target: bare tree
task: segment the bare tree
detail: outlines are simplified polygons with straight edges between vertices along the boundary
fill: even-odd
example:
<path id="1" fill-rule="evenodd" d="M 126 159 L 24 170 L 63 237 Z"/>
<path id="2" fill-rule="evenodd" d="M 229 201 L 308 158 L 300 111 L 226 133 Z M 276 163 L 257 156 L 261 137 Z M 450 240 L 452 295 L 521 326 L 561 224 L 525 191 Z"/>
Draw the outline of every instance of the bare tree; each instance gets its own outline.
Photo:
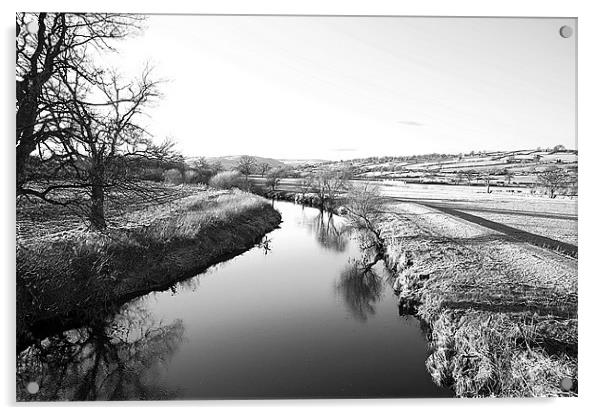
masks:
<path id="1" fill-rule="evenodd" d="M 201 156 L 192 161 L 192 167 L 195 169 L 202 170 L 207 169 L 209 168 L 209 164 L 206 159 L 206 158 Z"/>
<path id="2" fill-rule="evenodd" d="M 385 248 L 385 244 L 381 232 L 380 225 L 383 221 L 385 213 L 385 201 L 376 185 L 369 183 L 363 183 L 359 185 L 351 186 L 347 194 L 346 202 L 345 206 L 350 226 L 359 231 L 364 236 L 362 246 L 363 249 L 374 251 L 375 255 L 373 260 L 366 265 L 366 269 L 368 269 L 384 258 Z"/>
<path id="3" fill-rule="evenodd" d="M 468 183 L 469 187 L 477 174 L 474 170 L 466 170 L 459 173 L 461 176 L 465 178 Z"/>
<path id="4" fill-rule="evenodd" d="M 257 164 L 256 159 L 252 157 L 247 155 L 242 155 L 237 164 L 237 169 L 245 178 L 245 184 L 248 191 L 249 185 L 249 181 L 248 179 L 249 175 L 253 174 L 255 170 Z"/>
<path id="5" fill-rule="evenodd" d="M 56 91 L 60 90 L 63 79 L 59 74 L 67 72 L 76 74 L 91 81 L 97 77 L 100 71 L 87 58 L 88 53 L 111 48 L 110 40 L 122 38 L 137 30 L 143 18 L 135 15 L 108 14 L 54 13 L 17 13 L 16 69 L 16 140 L 17 194 L 21 194 L 28 180 L 27 173 L 29 156 L 48 139 L 62 135 L 67 125 L 51 121 L 64 115 L 59 107 L 61 102 L 56 96 Z"/>
<path id="6" fill-rule="evenodd" d="M 486 171 L 481 173 L 477 175 L 477 180 L 480 180 L 484 182 L 486 186 L 486 193 L 491 193 L 490 186 L 492 178 L 492 172 L 490 171 Z"/>
<path id="7" fill-rule="evenodd" d="M 265 162 L 258 164 L 257 170 L 263 178 L 265 174 L 269 171 L 271 167 L 269 163 Z"/>
<path id="8" fill-rule="evenodd" d="M 44 190 L 22 189 L 22 195 L 38 197 L 53 204 L 74 206 L 86 216 L 92 226 L 97 229 L 106 229 L 105 210 L 105 200 L 109 190 L 114 194 L 138 192 L 152 198 L 152 190 L 138 182 L 129 172 L 129 161 L 139 158 L 165 160 L 172 156 L 173 143 L 168 141 L 158 146 L 153 144 L 149 136 L 140 123 L 145 107 L 159 95 L 157 82 L 150 79 L 150 73 L 147 68 L 140 78 L 134 82 L 124 81 L 116 74 L 110 74 L 99 81 L 90 82 L 82 75 L 65 71 L 61 72 L 62 82 L 56 91 L 61 117 L 53 117 L 52 122 L 57 124 L 54 130 L 60 133 L 39 144 L 38 158 L 42 167 L 41 174 L 36 177 L 38 183 L 45 183 Z M 56 181 L 56 177 L 64 177 L 63 181 Z"/>
<path id="9" fill-rule="evenodd" d="M 538 174 L 537 179 L 538 184 L 546 189 L 550 198 L 555 198 L 558 191 L 567 187 L 571 183 L 571 178 L 569 174 L 563 169 L 556 167 L 551 167 L 543 171 Z"/>
<path id="10" fill-rule="evenodd" d="M 266 186 L 268 186 L 271 190 L 273 192 L 275 191 L 277 187 L 281 180 L 282 175 L 282 171 L 279 169 L 272 169 L 267 173 L 266 180 Z"/>
<path id="11" fill-rule="evenodd" d="M 215 175 L 222 170 L 220 161 L 212 162 L 208 162 L 205 157 L 200 157 L 192 162 L 192 168 L 196 173 L 198 177 L 198 181 L 205 184 L 208 184 L 211 177 Z"/>
<path id="12" fill-rule="evenodd" d="M 319 206 L 321 209 L 332 210 L 335 206 L 337 199 L 340 199 L 347 187 L 347 181 L 341 174 L 334 172 L 323 171 L 312 177 L 311 184 L 311 191 L 316 194 L 319 201 Z"/>
<path id="13" fill-rule="evenodd" d="M 508 170 L 506 170 L 504 174 L 505 177 L 508 185 L 510 185 L 512 180 L 515 176 L 515 175 L 512 171 Z"/>
<path id="14" fill-rule="evenodd" d="M 303 198 L 306 194 L 311 191 L 312 187 L 312 178 L 310 177 L 303 177 L 300 182 L 299 185 L 299 189 Z"/>

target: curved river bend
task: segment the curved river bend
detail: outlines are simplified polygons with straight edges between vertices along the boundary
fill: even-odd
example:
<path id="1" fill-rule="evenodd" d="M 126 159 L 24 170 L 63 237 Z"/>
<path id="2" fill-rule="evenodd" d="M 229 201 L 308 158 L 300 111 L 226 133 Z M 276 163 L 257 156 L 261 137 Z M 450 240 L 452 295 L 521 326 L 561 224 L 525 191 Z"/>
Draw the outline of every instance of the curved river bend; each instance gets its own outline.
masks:
<path id="1" fill-rule="evenodd" d="M 110 399 L 182 399 L 398 397 L 452 397 L 451 391 L 437 387 L 426 370 L 427 343 L 419 322 L 415 318 L 399 316 L 390 281 L 382 268 L 377 269 L 379 277 L 362 284 L 348 277 L 354 260 L 362 255 L 356 238 L 343 231 L 344 220 L 336 216 L 321 216 L 318 210 L 285 202 L 274 202 L 284 219 L 281 227 L 266 235 L 262 243 L 239 256 L 175 286 L 171 290 L 149 294 L 128 303 L 102 327 L 84 327 L 44 340 L 40 346 L 27 349 L 18 357 L 17 400 Z M 26 391 L 29 382 L 36 382 L 40 389 L 35 395 Z"/>

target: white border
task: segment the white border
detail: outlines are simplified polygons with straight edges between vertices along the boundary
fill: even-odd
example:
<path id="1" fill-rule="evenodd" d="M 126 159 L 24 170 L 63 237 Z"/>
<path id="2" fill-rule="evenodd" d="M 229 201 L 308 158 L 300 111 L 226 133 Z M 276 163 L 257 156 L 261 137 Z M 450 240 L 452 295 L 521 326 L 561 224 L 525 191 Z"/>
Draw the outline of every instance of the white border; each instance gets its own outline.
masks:
<path id="1" fill-rule="evenodd" d="M 177 411 L 193 412 L 204 411 L 253 414 L 276 413 L 303 413 L 321 410 L 363 414 L 369 411 L 384 413 L 392 411 L 439 411 L 443 413 L 501 413 L 543 410 L 549 413 L 575 413 L 595 407 L 601 370 L 599 354 L 600 340 L 597 302 L 602 289 L 601 282 L 602 274 L 596 266 L 597 244 L 601 234 L 598 216 L 599 172 L 598 167 L 601 163 L 600 128 L 602 113 L 600 106 L 602 69 L 599 44 L 602 39 L 602 15 L 596 1 L 577 0 L 547 1 L 510 0 L 491 2 L 472 0 L 440 1 L 352 0 L 220 0 L 190 1 L 174 0 L 128 3 L 122 0 L 107 0 L 85 3 L 80 0 L 29 0 L 2 4 L 3 74 L 2 125 L 4 129 L 2 160 L 2 218 L 0 232 L 4 287 L 2 304 L 4 336 L 0 346 L 3 363 L 0 377 L 3 402 L 9 411 L 17 410 L 34 413 L 63 413 L 67 411 L 106 414 L 106 410 L 123 412 L 135 410 L 136 403 L 110 403 L 33 405 L 15 405 L 14 356 L 14 267 L 15 261 L 14 240 L 14 146 L 11 138 L 14 133 L 14 74 L 13 69 L 14 49 L 14 12 L 19 11 L 105 11 L 165 13 L 239 14 L 427 15 L 446 16 L 503 16 L 578 17 L 579 141 L 580 160 L 579 241 L 580 250 L 579 267 L 579 397 L 574 399 L 487 400 L 337 400 L 273 401 L 223 401 L 157 402 L 143 404 L 143 410 L 159 415 L 177 405 Z"/>

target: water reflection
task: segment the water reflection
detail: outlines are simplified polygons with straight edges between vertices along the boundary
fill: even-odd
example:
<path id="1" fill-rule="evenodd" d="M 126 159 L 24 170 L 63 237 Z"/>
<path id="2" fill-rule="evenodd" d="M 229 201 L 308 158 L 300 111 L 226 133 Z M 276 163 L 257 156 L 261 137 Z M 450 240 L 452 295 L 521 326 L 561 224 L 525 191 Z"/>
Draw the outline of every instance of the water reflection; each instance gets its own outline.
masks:
<path id="1" fill-rule="evenodd" d="M 266 235 L 260 241 L 257 245 L 255 245 L 263 251 L 264 255 L 269 255 L 267 254 L 271 251 L 271 247 L 270 245 L 272 241 L 273 240 Z"/>
<path id="2" fill-rule="evenodd" d="M 17 400 L 128 399 L 194 399 L 442 396 L 447 393 L 434 385 L 425 367 L 426 343 L 415 318 L 399 319 L 389 277 L 381 261 L 367 272 L 363 272 L 372 256 L 355 231 L 345 229 L 343 218 L 279 201 L 275 206 L 282 212 L 283 223 L 256 247 L 234 258 L 212 267 L 196 277 L 174 284 L 173 289 L 147 295 L 124 306 L 117 314 L 97 319 L 84 329 L 69 331 L 42 341 L 21 353 L 17 359 Z M 25 387 L 34 380 L 41 386 L 38 394 L 29 394 Z"/>
<path id="3" fill-rule="evenodd" d="M 356 261 L 352 261 L 342 272 L 335 286 L 337 293 L 341 296 L 348 308 L 354 318 L 361 321 L 366 321 L 370 315 L 375 315 L 375 304 L 380 301 L 383 289 L 383 283 L 381 278 L 371 269 L 365 269 L 362 263 Z"/>
<path id="4" fill-rule="evenodd" d="M 177 395 L 176 391 L 163 387 L 156 381 L 182 341 L 184 329 L 181 319 L 165 325 L 155 321 L 145 309 L 133 303 L 128 306 L 107 325 L 97 325 L 65 332 L 30 347 L 19 355 L 17 370 L 17 400 L 120 400 L 135 396 L 141 399 L 174 399 Z M 39 386 L 39 392 L 31 395 L 27 390 L 28 382 L 36 382 Z"/>
<path id="5" fill-rule="evenodd" d="M 339 223 L 335 220 L 335 216 L 331 213 L 311 209 L 315 212 L 319 212 L 314 217 L 306 221 L 305 224 L 315 236 L 317 242 L 326 249 L 337 252 L 343 252 L 346 250 L 348 243 L 348 236 L 347 234 L 349 230 L 342 221 Z"/>

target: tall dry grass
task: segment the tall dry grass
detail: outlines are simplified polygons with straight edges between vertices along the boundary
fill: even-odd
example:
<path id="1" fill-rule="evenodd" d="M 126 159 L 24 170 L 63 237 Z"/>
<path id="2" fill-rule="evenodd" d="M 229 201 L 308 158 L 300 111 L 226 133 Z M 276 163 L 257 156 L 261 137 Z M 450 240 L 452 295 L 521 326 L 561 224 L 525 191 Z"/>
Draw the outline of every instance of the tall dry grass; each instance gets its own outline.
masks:
<path id="1" fill-rule="evenodd" d="M 441 385 L 453 386 L 457 395 L 465 397 L 533 397 L 574 396 L 576 391 L 563 391 L 560 384 L 563 378 L 577 379 L 577 357 L 563 353 L 550 353 L 539 344 L 541 340 L 533 324 L 522 316 L 515 316 L 501 313 L 490 313 L 472 310 L 460 314 L 446 309 L 431 322 L 433 352 L 427 360 L 427 368 L 436 382 Z"/>

